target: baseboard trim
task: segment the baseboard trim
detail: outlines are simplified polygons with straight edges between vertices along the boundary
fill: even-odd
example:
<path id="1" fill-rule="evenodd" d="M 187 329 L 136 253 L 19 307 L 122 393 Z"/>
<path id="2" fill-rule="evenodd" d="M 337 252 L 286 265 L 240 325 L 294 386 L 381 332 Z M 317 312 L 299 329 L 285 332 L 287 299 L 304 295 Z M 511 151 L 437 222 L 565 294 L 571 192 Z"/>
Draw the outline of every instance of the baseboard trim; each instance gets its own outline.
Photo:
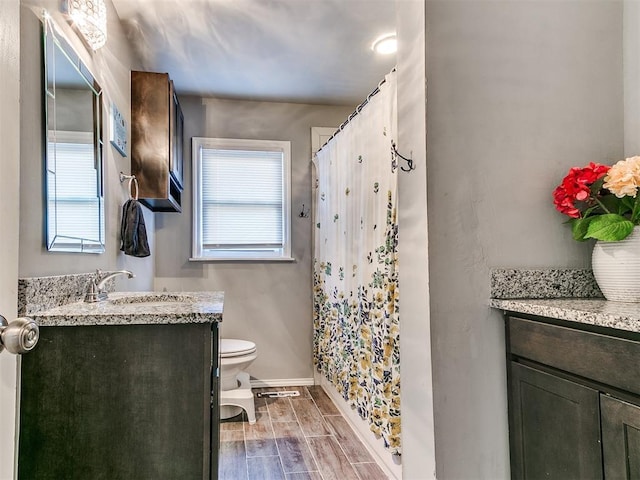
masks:
<path id="1" fill-rule="evenodd" d="M 312 378 L 296 378 L 292 379 L 251 379 L 251 388 L 261 388 L 282 387 L 305 386 L 311 386 L 315 384 L 314 379 Z"/>

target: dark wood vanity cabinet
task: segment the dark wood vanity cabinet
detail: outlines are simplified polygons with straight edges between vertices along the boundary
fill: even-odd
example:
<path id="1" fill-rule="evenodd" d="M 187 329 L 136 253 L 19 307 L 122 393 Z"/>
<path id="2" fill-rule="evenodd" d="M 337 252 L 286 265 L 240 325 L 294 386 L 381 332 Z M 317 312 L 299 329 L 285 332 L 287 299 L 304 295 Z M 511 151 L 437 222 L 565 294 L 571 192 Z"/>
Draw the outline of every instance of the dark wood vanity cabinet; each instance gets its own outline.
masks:
<path id="1" fill-rule="evenodd" d="M 132 325 L 41 327 L 39 344 L 35 350 L 22 357 L 18 479 L 23 480 L 142 480 L 217 479 L 218 425 L 218 323 L 199 323 L 174 325 Z"/>
<path id="2" fill-rule="evenodd" d="M 162 212 L 181 211 L 183 188 L 183 115 L 172 81 L 166 73 L 131 71 L 131 172 L 138 180 L 140 201 L 154 211 Z"/>
<path id="3" fill-rule="evenodd" d="M 612 397 L 601 396 L 602 439 L 604 463 L 604 470 L 605 478 L 620 479 L 636 479 L 640 478 L 640 407 Z"/>
<path id="4" fill-rule="evenodd" d="M 506 316 L 511 467 L 512 479 L 640 479 L 640 334 L 596 327 L 586 329 L 579 324 L 534 317 Z"/>

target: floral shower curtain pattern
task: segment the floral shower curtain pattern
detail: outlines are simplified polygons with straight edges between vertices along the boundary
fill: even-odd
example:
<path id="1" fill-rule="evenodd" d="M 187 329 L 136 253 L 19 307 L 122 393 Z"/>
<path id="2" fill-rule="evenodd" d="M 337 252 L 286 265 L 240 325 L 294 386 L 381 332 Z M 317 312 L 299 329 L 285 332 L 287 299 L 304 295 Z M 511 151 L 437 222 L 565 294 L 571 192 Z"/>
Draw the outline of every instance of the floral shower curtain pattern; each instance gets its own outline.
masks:
<path id="1" fill-rule="evenodd" d="M 315 163 L 317 177 L 315 211 L 314 274 L 314 359 L 316 367 L 369 424 L 372 431 L 383 439 L 387 448 L 394 454 L 400 454 L 400 377 L 397 244 L 398 240 L 397 209 L 397 163 L 392 144 L 396 137 L 396 76 L 394 71 L 387 76 L 378 91 L 347 125 L 316 154 Z"/>

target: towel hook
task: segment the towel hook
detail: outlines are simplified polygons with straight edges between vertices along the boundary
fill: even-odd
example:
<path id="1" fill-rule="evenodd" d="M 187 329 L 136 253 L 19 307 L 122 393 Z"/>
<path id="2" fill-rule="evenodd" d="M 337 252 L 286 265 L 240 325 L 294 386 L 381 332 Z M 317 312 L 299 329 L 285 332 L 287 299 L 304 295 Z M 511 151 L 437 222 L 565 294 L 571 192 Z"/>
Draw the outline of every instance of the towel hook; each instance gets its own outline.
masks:
<path id="1" fill-rule="evenodd" d="M 139 187 L 137 179 L 135 175 L 127 175 L 120 171 L 120 181 L 122 184 L 125 180 L 129 180 L 128 189 L 130 198 L 138 201 L 139 193 Z M 135 195 L 132 194 L 132 186 L 135 186 Z"/>
<path id="2" fill-rule="evenodd" d="M 410 158 L 408 158 L 400 154 L 397 149 L 396 145 L 394 141 L 391 142 L 392 148 L 392 150 L 395 156 L 400 158 L 407 162 L 407 169 L 403 166 L 399 167 L 402 171 L 409 172 L 415 169 L 414 161 Z"/>
<path id="3" fill-rule="evenodd" d="M 309 216 L 309 208 L 305 209 L 305 205 L 303 204 L 302 203 L 302 208 L 299 214 L 297 215 L 301 218 L 308 218 Z"/>

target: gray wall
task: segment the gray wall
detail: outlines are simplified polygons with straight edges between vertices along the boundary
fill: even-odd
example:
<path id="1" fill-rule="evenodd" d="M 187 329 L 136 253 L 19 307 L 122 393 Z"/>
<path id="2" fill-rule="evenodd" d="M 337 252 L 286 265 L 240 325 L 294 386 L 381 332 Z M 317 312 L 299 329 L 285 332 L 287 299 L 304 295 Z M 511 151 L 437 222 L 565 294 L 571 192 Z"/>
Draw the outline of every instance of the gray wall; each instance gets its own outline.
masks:
<path id="1" fill-rule="evenodd" d="M 92 133 L 93 115 L 93 95 L 91 90 L 87 88 L 86 90 L 63 88 L 56 86 L 56 109 L 55 114 L 48 114 L 48 128 L 51 129 L 55 128 L 59 131 L 66 131 L 87 132 Z"/>
<path id="2" fill-rule="evenodd" d="M 309 209 L 311 202 L 311 143 L 310 130 L 312 126 L 338 126 L 354 108 L 311 105 L 206 99 L 185 96 L 180 98 L 185 118 L 185 168 L 186 190 L 182 215 L 158 215 L 156 238 L 157 254 L 155 288 L 180 291 L 225 290 L 224 320 L 222 326 L 222 336 L 229 338 L 242 338 L 256 342 L 258 346 L 258 358 L 247 371 L 260 380 L 312 378 L 312 306 L 311 283 L 312 253 L 311 235 L 312 231 L 311 218 L 301 218 L 297 216 L 303 204 Z M 297 260 L 293 263 L 271 262 L 248 262 L 214 263 L 188 262 L 191 252 L 191 156 L 190 139 L 194 136 L 280 140 L 290 140 L 292 149 L 292 255 Z"/>
<path id="3" fill-rule="evenodd" d="M 625 138 L 624 153 L 626 158 L 640 154 L 640 84 L 639 80 L 640 76 L 640 0 L 624 0 L 624 7 L 623 49 L 624 55 L 624 92 Z"/>
<path id="4" fill-rule="evenodd" d="M 437 475 L 439 479 L 473 479 L 508 478 L 507 411 L 503 324 L 500 313 L 487 308 L 490 267 L 588 267 L 591 245 L 574 242 L 562 216 L 553 209 L 551 192 L 571 166 L 582 166 L 593 160 L 609 164 L 623 158 L 623 121 L 622 2 L 609 1 L 433 1 L 427 1 L 427 138 L 430 284 Z"/>
<path id="5" fill-rule="evenodd" d="M 129 71 L 138 64 L 127 41 L 111 2 L 107 0 L 108 16 L 108 41 L 105 47 L 94 53 L 90 53 L 59 12 L 59 2 L 54 0 L 23 0 L 21 11 L 21 86 L 21 111 L 20 234 L 19 273 L 21 277 L 90 272 L 98 268 L 108 270 L 127 268 L 135 272 L 137 276 L 134 280 L 118 281 L 118 288 L 122 290 L 148 290 L 152 288 L 155 264 L 154 225 L 154 215 L 145 208 L 145 217 L 152 255 L 144 259 L 125 256 L 120 250 L 119 229 L 122 203 L 129 197 L 125 185 L 119 183 L 119 171 L 130 172 L 130 159 L 122 157 L 109 143 L 109 116 L 110 106 L 113 101 L 130 124 L 130 104 Z M 43 178 L 42 136 L 41 34 L 38 16 L 42 7 L 47 8 L 56 23 L 103 88 L 103 117 L 105 193 L 106 252 L 100 255 L 86 254 L 48 253 L 44 245 Z"/>

